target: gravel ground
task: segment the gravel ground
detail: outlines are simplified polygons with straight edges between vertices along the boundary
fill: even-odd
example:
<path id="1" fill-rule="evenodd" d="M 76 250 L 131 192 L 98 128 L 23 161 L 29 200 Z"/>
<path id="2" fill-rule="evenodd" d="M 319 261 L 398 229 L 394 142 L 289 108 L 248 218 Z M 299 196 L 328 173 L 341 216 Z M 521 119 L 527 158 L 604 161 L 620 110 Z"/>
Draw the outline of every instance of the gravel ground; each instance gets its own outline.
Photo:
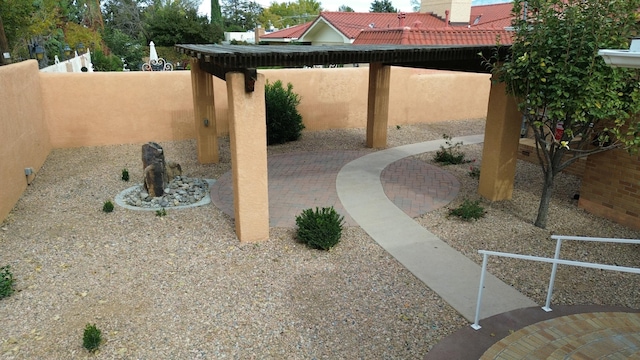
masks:
<path id="1" fill-rule="evenodd" d="M 140 144 L 72 149 L 54 150 L 0 229 L 0 266 L 10 265 L 16 281 L 16 293 L 0 301 L 0 356 L 4 359 L 69 359 L 93 357 L 101 359 L 212 359 L 223 358 L 332 359 L 421 359 L 436 342 L 468 323 L 431 290 L 413 276 L 358 227 L 345 229 L 342 242 L 330 252 L 309 249 L 294 240 L 294 229 L 272 228 L 269 241 L 257 244 L 239 244 L 230 219 L 214 206 L 171 211 L 163 218 L 152 213 L 118 209 L 108 215 L 102 212 L 102 203 L 131 185 L 120 180 L 121 169 L 128 168 L 133 180 L 141 177 Z M 478 248 L 551 257 L 554 247 L 550 234 L 640 238 L 640 234 L 577 209 L 573 196 L 579 188 L 579 179 L 568 175 L 559 178 L 546 231 L 533 226 L 541 186 L 539 167 L 519 161 L 513 200 L 483 204 L 487 216 L 472 224 L 447 217 L 448 207 L 423 215 L 415 220 L 479 264 Z M 560 267 L 553 304 L 602 304 L 640 308 L 639 277 L 605 271 Z M 529 262 L 492 259 L 488 270 L 538 302 L 543 304 L 550 267 Z M 482 119 L 389 128 L 390 147 L 441 138 L 442 134 L 466 135 L 484 132 Z M 305 132 L 301 141 L 269 148 L 269 154 L 298 151 L 364 148 L 364 129 Z M 217 178 L 230 169 L 228 139 L 221 139 L 221 164 L 200 166 L 195 159 L 195 141 L 162 142 L 168 160 L 178 161 L 188 177 Z M 568 242 L 563 248 L 563 258 L 639 267 L 638 247 Z M 455 207 L 465 198 L 477 199 L 477 181 L 468 176 L 469 164 L 446 167 L 462 182 L 461 192 L 450 206 Z M 104 341 L 95 356 L 82 349 L 82 331 L 89 322 L 102 330 Z M 481 162 L 481 144 L 463 147 L 468 158 Z M 432 164 L 433 153 L 415 156 Z"/>

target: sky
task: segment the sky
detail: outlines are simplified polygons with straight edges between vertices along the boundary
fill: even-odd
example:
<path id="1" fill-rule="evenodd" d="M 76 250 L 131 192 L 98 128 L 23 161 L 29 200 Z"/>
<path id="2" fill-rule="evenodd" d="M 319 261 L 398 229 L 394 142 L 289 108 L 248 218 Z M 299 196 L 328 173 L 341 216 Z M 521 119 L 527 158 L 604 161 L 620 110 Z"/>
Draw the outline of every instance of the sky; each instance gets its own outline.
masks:
<path id="1" fill-rule="evenodd" d="M 373 0 L 317 0 L 325 11 L 337 11 L 340 6 L 344 4 L 348 5 L 357 12 L 369 12 L 370 6 Z M 412 8 L 409 0 L 391 0 L 393 6 L 400 11 L 411 12 Z M 511 0 L 473 0 L 473 5 L 484 5 L 489 4 L 509 2 Z M 210 0 L 203 0 L 201 5 L 199 8 L 199 13 L 209 15 L 210 11 Z M 274 1 L 270 0 L 254 0 L 259 4 L 266 8 Z M 292 2 L 296 0 L 278 0 L 277 3 L 286 2 Z"/>

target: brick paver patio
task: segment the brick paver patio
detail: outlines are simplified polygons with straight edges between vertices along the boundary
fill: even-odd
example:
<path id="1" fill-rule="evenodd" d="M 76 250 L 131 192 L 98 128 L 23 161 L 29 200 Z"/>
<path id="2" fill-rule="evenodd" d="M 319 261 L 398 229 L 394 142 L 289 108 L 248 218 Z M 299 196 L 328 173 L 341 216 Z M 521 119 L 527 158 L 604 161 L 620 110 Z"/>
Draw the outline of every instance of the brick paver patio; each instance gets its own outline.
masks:
<path id="1" fill-rule="evenodd" d="M 345 219 L 347 226 L 357 226 L 355 222 L 344 209 L 336 193 L 336 176 L 343 166 L 353 160 L 371 152 L 369 151 L 322 151 L 303 153 L 272 155 L 268 158 L 269 203 L 270 227 L 295 227 L 295 219 L 304 209 L 333 206 Z M 381 182 L 385 193 L 394 204 L 411 217 L 415 217 L 438 208 L 444 206 L 454 199 L 461 185 L 454 176 L 439 168 L 411 158 L 406 158 L 393 163 L 382 171 Z M 225 213 L 233 218 L 234 214 L 231 172 L 228 172 L 219 178 L 211 189 L 211 201 Z"/>

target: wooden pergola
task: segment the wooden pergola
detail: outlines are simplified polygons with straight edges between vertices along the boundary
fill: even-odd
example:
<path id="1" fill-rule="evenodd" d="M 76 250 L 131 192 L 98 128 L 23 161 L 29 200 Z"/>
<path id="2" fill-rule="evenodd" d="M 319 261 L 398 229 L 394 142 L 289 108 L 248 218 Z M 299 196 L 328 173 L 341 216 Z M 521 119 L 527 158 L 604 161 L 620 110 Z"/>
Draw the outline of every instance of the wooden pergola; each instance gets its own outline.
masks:
<path id="1" fill-rule="evenodd" d="M 240 241 L 261 241 L 269 238 L 269 229 L 266 136 L 264 93 L 265 77 L 258 72 L 258 68 L 275 66 L 294 67 L 321 65 L 369 63 L 369 77 L 366 140 L 367 147 L 386 148 L 389 101 L 390 66 L 398 66 L 488 73 L 488 68 L 483 59 L 491 58 L 497 53 L 504 56 L 510 47 L 480 46 L 345 45 L 341 46 L 306 46 L 176 45 L 177 50 L 191 56 L 191 71 L 197 143 L 198 160 L 202 163 L 215 163 L 219 162 L 212 75 L 226 81 L 227 85 L 236 233 Z M 492 86 L 488 110 L 497 116 L 496 121 L 489 122 L 492 114 L 488 116 L 486 132 L 494 130 L 499 139 L 492 135 L 490 159 L 483 161 L 480 193 L 492 200 L 511 198 L 511 191 L 504 192 L 504 186 L 496 187 L 495 183 L 505 184 L 500 175 L 505 170 L 499 163 L 508 160 L 496 154 L 496 148 L 500 154 L 504 153 L 504 142 L 510 140 L 511 148 L 507 155 L 515 159 L 520 124 L 516 122 L 516 135 L 509 131 L 506 119 L 513 119 L 515 104 L 504 95 L 504 88 Z M 514 159 L 511 179 L 511 185 L 515 171 Z M 485 135 L 485 152 L 488 143 Z M 486 188 L 483 194 L 483 177 Z"/>

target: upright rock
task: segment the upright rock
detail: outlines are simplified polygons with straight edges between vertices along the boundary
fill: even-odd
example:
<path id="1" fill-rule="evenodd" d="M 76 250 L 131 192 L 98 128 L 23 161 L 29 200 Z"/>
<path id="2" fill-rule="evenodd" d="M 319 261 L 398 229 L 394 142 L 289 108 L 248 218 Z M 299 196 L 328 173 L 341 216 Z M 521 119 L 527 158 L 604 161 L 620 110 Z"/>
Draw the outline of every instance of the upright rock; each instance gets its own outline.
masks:
<path id="1" fill-rule="evenodd" d="M 150 142 L 142 146 L 142 155 L 144 183 L 144 187 L 148 194 L 153 197 L 158 197 L 163 196 L 164 190 L 167 186 L 169 182 L 167 174 L 164 152 L 161 146 L 154 142 Z"/>

